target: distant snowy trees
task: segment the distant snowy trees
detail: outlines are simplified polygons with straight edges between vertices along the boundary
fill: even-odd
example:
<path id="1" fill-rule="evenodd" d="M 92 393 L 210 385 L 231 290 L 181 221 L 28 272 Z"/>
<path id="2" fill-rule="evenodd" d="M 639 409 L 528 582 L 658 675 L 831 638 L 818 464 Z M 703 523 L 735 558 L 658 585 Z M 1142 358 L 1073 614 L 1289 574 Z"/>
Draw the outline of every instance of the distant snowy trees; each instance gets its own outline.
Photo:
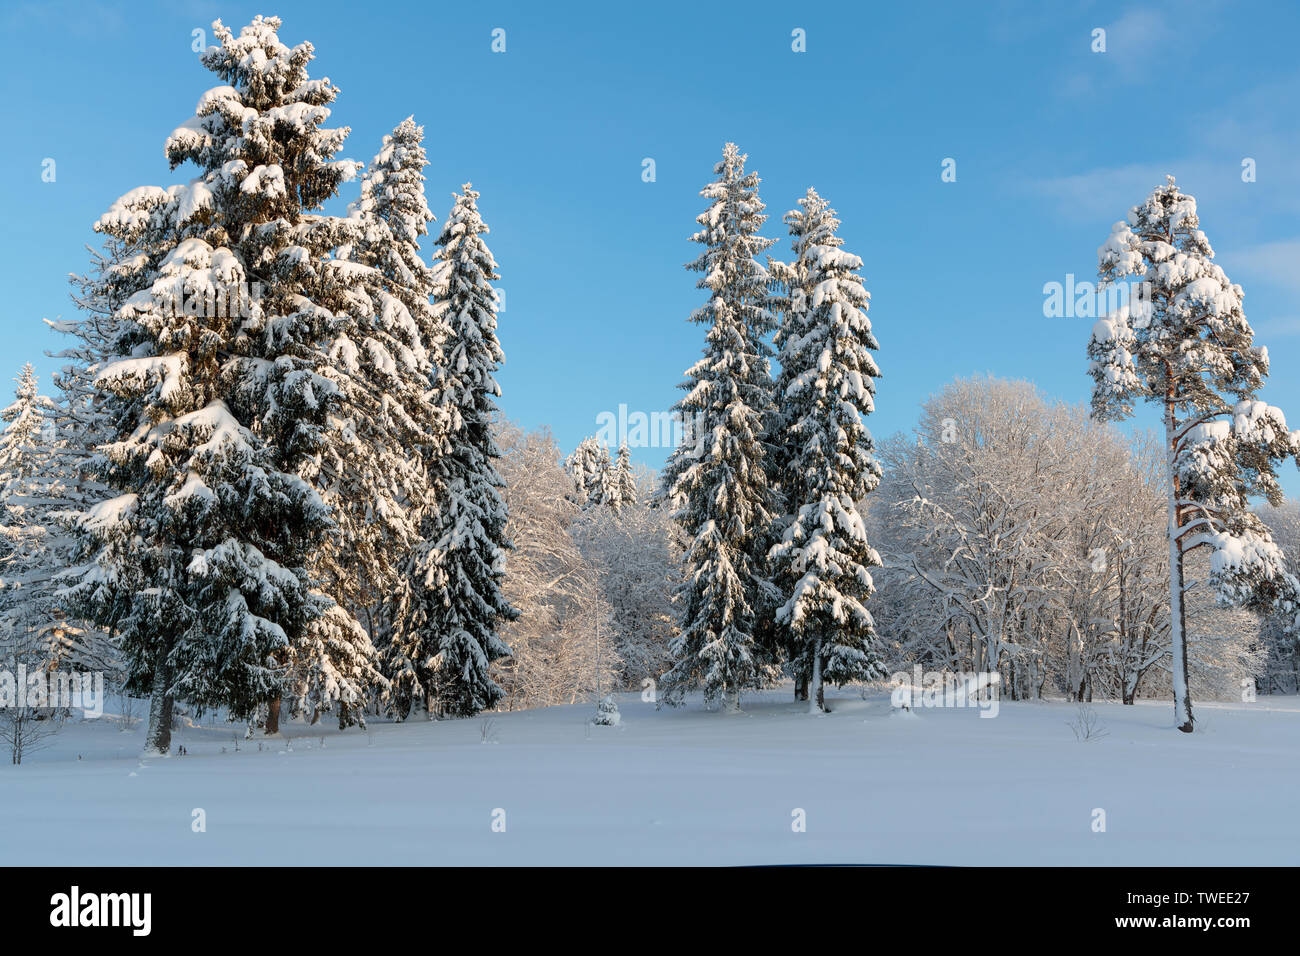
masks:
<path id="1" fill-rule="evenodd" d="M 1224 602 L 1286 615 L 1294 622 L 1300 610 L 1300 583 L 1289 569 L 1265 522 L 1250 508 L 1255 497 L 1277 506 L 1283 497 L 1276 476 L 1277 465 L 1300 454 L 1300 432 L 1289 431 L 1282 411 L 1255 398 L 1269 372 L 1268 351 L 1255 343 L 1242 306 L 1242 292 L 1213 261 L 1214 253 L 1199 224 L 1196 202 L 1169 178 L 1113 228 L 1097 255 L 1103 285 L 1136 278 L 1142 282 L 1141 294 L 1096 324 L 1088 348 L 1094 382 L 1093 410 L 1102 419 L 1126 419 L 1141 401 L 1155 404 L 1163 412 L 1169 549 L 1172 676 L 1176 726 L 1184 732 L 1192 732 L 1184 561 L 1191 552 L 1204 547 L 1210 551 L 1209 581 Z"/>
<path id="2" fill-rule="evenodd" d="M 640 689 L 648 681 L 656 682 L 667 665 L 672 629 L 671 600 L 680 562 L 668 513 L 653 505 L 653 476 L 642 472 L 638 490 L 620 506 L 585 506 L 573 492 L 573 454 L 562 465 L 558 447 L 548 431 L 526 432 L 505 422 L 499 427 L 505 497 L 510 517 L 507 532 L 513 546 L 505 580 L 506 594 L 521 615 L 503 631 L 512 655 L 497 666 L 511 707 L 570 703 L 615 689 Z"/>
<path id="3" fill-rule="evenodd" d="M 1038 696 L 1052 671 L 1064 671 L 1061 690 L 1078 695 L 1089 633 L 1080 618 L 1057 614 L 1062 593 L 1076 593 L 1076 600 L 1093 599 L 1102 579 L 1093 575 L 1111 546 L 1104 527 L 1096 528 L 1088 513 L 1101 502 L 1071 495 L 1071 490 L 1100 491 L 1101 463 L 1089 464 L 1103 435 L 1079 411 L 1048 405 L 1028 383 L 978 379 L 953 383 L 924 403 L 915 436 L 896 435 L 879 452 L 887 474 L 877 497 L 875 520 L 887 569 L 882 575 L 885 632 L 906 651 L 906 656 L 935 668 L 1001 672 L 1004 676 L 1002 692 L 1011 697 Z M 1051 636 L 1056 637 L 1065 658 L 1053 669 L 1047 660 Z"/>
<path id="4" fill-rule="evenodd" d="M 1172 686 L 1173 667 L 1169 619 L 1166 495 L 1159 442 L 1141 436 L 1133 444 L 1091 418 L 1085 409 L 1049 403 L 1028 383 L 976 378 L 951 384 L 925 402 L 916 434 L 886 440 L 879 453 L 886 472 L 868 521 L 886 566 L 878 572 L 877 616 L 895 668 L 916 662 L 935 670 L 999 672 L 1002 696 L 1012 699 L 1062 695 L 1070 699 L 1114 698 L 1129 703 Z M 1190 668 L 1196 686 L 1220 699 L 1259 671 L 1255 622 L 1218 607 L 1203 574 L 1189 604 Z"/>
<path id="5" fill-rule="evenodd" d="M 565 466 L 573 481 L 575 497 L 584 509 L 593 506 L 605 506 L 617 512 L 625 506 L 637 504 L 637 484 L 626 443 L 620 447 L 616 457 L 611 459 L 608 449 L 593 436 L 583 440 L 565 461 Z"/>
<path id="6" fill-rule="evenodd" d="M 601 687 L 608 689 L 616 682 L 622 663 L 617 649 L 613 610 L 602 591 L 599 568 L 585 555 L 574 526 L 582 512 L 573 495 L 571 478 L 562 466 L 560 449 L 548 431 L 526 433 L 514 425 L 504 424 L 499 429 L 503 494 L 510 518 L 506 530 L 513 547 L 504 584 L 505 596 L 520 615 L 502 631 L 512 654 L 493 665 L 497 681 L 506 692 L 508 708 L 572 703 L 593 698 Z"/>
<path id="7" fill-rule="evenodd" d="M 1260 692 L 1271 694 L 1300 694 L 1300 643 L 1295 635 L 1290 615 L 1267 614 L 1262 625 L 1261 637 L 1265 650 L 1264 672 L 1260 679 Z M 1276 507 L 1267 505 L 1257 508 L 1257 512 L 1270 529 L 1272 537 L 1284 551 L 1291 573 L 1300 577 L 1300 506 L 1293 500 L 1289 500 Z"/>
<path id="8" fill-rule="evenodd" d="M 657 682 L 670 665 L 669 647 L 673 637 L 672 597 L 681 580 L 681 550 L 670 514 L 654 500 L 656 476 L 645 468 L 637 472 L 616 462 L 616 475 L 625 475 L 630 487 L 621 491 L 618 506 L 585 509 L 574 521 L 573 532 L 584 555 L 598 571 L 598 586 L 603 599 L 610 607 L 615 644 L 619 660 L 618 687 L 641 688 L 649 681 Z M 617 461 L 627 460 L 627 450 L 624 446 Z"/>
<path id="9" fill-rule="evenodd" d="M 611 462 L 608 449 L 594 437 L 588 437 L 582 441 L 565 461 L 565 467 L 573 482 L 575 498 L 582 508 L 605 503 L 610 482 Z"/>

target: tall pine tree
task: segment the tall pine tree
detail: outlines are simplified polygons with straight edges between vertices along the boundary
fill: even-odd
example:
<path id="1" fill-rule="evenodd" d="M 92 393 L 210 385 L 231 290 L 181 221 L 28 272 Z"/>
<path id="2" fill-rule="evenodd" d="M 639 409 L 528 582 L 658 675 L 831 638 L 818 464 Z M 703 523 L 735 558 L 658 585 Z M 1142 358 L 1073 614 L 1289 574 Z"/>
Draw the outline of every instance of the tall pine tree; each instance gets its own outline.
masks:
<path id="1" fill-rule="evenodd" d="M 764 419 L 772 403 L 771 350 L 765 340 L 775 322 L 766 305 L 769 274 L 756 257 L 774 243 L 757 233 L 766 219 L 758 193 L 759 177 L 744 170 L 745 157 L 729 142 L 714 171 L 718 178 L 700 191 L 710 205 L 696 220 L 702 228 L 690 238 L 705 248 L 687 268 L 704 274 L 696 286 L 708 292 L 708 301 L 689 318 L 707 329 L 704 356 L 686 372 L 685 397 L 674 407 L 683 419 L 698 422 L 698 442 L 677 447 L 666 465 L 664 482 L 686 542 L 684 582 L 677 596 L 680 629 L 672 645 L 674 664 L 664 679 L 666 702 L 678 703 L 688 688 L 703 687 L 707 700 L 721 698 L 726 710 L 738 710 L 742 690 L 767 685 L 776 674 L 776 659 L 756 636 L 770 612 L 775 592 L 766 576 L 765 531 L 775 516 L 775 504 L 764 468 Z"/>
<path id="2" fill-rule="evenodd" d="M 1270 370 L 1266 348 L 1256 345 L 1242 306 L 1243 291 L 1213 262 L 1214 252 L 1199 225 L 1196 202 L 1169 178 L 1141 204 L 1132 208 L 1126 221 L 1117 222 L 1098 254 L 1102 286 L 1131 278 L 1142 280 L 1141 290 L 1124 306 L 1095 325 L 1088 348 L 1094 382 L 1093 411 L 1099 419 L 1129 418 L 1139 401 L 1151 402 L 1162 410 L 1167 463 L 1172 675 L 1176 727 L 1192 733 L 1193 717 L 1189 688 L 1184 563 L 1189 552 L 1207 547 L 1211 554 L 1210 582 L 1225 602 L 1279 612 L 1294 622 L 1300 610 L 1300 583 L 1292 576 L 1266 525 L 1250 507 L 1254 497 L 1278 504 L 1283 496 L 1274 470 L 1283 460 L 1300 456 L 1300 432 L 1288 431 L 1282 411 L 1255 398 Z"/>
<path id="3" fill-rule="evenodd" d="M 843 250 L 834 211 L 812 188 L 787 217 L 795 258 L 788 264 L 772 263 L 772 276 L 783 291 L 778 298 L 781 320 L 775 339 L 780 352 L 774 458 L 788 515 L 782 522 L 782 539 L 771 551 L 784 604 L 776 611 L 785 646 L 799 682 L 809 687 L 810 711 L 824 710 L 823 681 L 841 685 L 884 676 L 882 657 L 866 602 L 874 590 L 869 568 L 882 564 L 868 540 L 859 503 L 878 485 L 882 472 L 863 418 L 874 410 L 875 379 L 880 374 L 871 352 L 879 348 L 866 313 L 870 297 L 859 274 L 862 259 Z"/>
<path id="4" fill-rule="evenodd" d="M 447 452 L 435 463 L 431 476 L 433 506 L 422 523 L 420 545 L 408 561 L 405 597 L 394 624 L 392 640 L 385 653 L 385 671 L 392 683 L 392 701 L 398 716 L 407 716 L 417 701 L 424 700 L 430 712 L 466 717 L 495 705 L 504 695 L 490 673 L 491 663 L 511 653 L 499 634 L 500 626 L 518 615 L 502 593 L 507 548 L 505 505 L 501 495 L 502 482 L 494 463 L 501 455 L 491 432 L 500 390 L 494 374 L 504 359 L 497 337 L 497 265 L 483 238 L 489 231 L 476 209 L 479 194 L 466 183 L 436 241 L 435 315 L 448 324 L 449 336 L 437 385 L 437 400 L 448 422 Z"/>
<path id="5" fill-rule="evenodd" d="M 409 117 L 388 135 L 361 181 L 360 197 L 350 206 L 348 221 L 357 234 L 338 251 L 339 258 L 357 264 L 356 276 L 370 298 L 353 312 L 353 324 L 339 331 L 330 348 L 330 366 L 321 373 L 335 382 L 343 399 L 333 420 L 322 471 L 325 499 L 334 511 L 339 530 L 316 555 L 315 566 L 337 601 L 366 623 L 373 640 L 382 647 L 389 641 L 391 616 L 404 597 L 403 559 L 418 547 L 421 520 L 431 503 L 430 464 L 445 452 L 446 414 L 436 403 L 433 385 L 447 331 L 430 300 L 434 283 L 432 270 L 420 257 L 420 242 L 432 220 L 423 189 L 426 159 L 422 129 Z M 308 660 L 327 659 L 319 652 Z"/>

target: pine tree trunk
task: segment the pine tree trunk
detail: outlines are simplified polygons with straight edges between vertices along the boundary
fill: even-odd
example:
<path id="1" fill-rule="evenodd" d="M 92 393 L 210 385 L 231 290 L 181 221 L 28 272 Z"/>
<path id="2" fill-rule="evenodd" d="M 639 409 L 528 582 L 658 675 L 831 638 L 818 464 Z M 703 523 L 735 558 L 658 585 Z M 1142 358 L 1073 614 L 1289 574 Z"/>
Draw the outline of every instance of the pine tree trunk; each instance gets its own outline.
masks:
<path id="1" fill-rule="evenodd" d="M 732 714 L 740 712 L 740 692 L 738 687 L 732 686 L 727 686 L 723 692 L 723 712 Z"/>
<path id="2" fill-rule="evenodd" d="M 795 702 L 808 700 L 808 683 L 806 675 L 800 674 L 795 677 L 794 696 Z"/>
<path id="3" fill-rule="evenodd" d="M 159 653 L 151 691 L 149 719 L 145 747 L 146 752 L 165 756 L 170 750 L 172 715 L 174 700 L 169 691 L 170 679 L 170 668 L 162 661 L 166 657 L 165 653 Z"/>
<path id="4" fill-rule="evenodd" d="M 1183 556 L 1179 535 L 1180 513 L 1178 502 L 1181 493 L 1175 469 L 1176 427 L 1174 408 L 1175 387 L 1171 376 L 1167 387 L 1165 420 L 1169 476 L 1169 504 L 1170 615 L 1173 689 L 1175 709 L 1175 724 L 1181 732 L 1190 733 L 1194 730 L 1189 687 L 1185 620 Z"/>

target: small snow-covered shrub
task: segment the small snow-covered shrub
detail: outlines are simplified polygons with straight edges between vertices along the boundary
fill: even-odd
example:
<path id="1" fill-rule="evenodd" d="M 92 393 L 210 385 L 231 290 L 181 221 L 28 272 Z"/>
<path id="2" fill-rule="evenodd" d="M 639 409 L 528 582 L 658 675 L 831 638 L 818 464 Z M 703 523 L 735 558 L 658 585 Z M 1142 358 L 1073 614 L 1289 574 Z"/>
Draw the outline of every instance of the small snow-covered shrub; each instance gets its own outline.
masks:
<path id="1" fill-rule="evenodd" d="M 602 726 L 617 726 L 622 719 L 614 697 L 611 693 L 602 698 L 597 705 L 597 712 L 591 723 Z"/>

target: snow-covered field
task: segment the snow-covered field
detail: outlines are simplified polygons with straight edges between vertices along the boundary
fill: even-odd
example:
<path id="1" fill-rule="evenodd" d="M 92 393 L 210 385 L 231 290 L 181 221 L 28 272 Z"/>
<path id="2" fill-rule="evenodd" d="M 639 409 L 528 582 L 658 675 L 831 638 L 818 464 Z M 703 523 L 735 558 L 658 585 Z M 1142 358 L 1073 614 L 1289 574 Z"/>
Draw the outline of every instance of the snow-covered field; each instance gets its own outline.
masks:
<path id="1" fill-rule="evenodd" d="M 7 864 L 597 864 L 1300 864 L 1300 698 L 1266 698 L 1247 704 L 1198 704 L 1195 735 L 1175 732 L 1169 702 L 1094 705 L 1106 737 L 1080 742 L 1070 728 L 1076 705 L 1059 702 L 1005 703 L 994 720 L 974 709 L 926 710 L 913 717 L 893 714 L 884 694 L 864 700 L 853 690 L 831 697 L 834 713 L 812 717 L 784 691 L 747 696 L 741 716 L 705 711 L 697 699 L 684 709 L 659 711 L 633 694 L 619 698 L 624 722 L 618 727 L 588 727 L 591 705 L 516 712 L 460 721 L 373 724 L 366 730 L 288 724 L 285 739 L 238 740 L 231 724 L 186 726 L 172 738 L 188 755 L 140 760 L 143 728 L 124 733 L 112 717 L 70 725 L 20 767 L 0 766 L 0 858 Z M 1094 809 L 1105 810 L 1105 832 L 1094 832 Z M 806 814 L 806 832 L 794 832 L 797 808 Z M 207 830 L 195 832 L 195 810 L 202 809 Z"/>

